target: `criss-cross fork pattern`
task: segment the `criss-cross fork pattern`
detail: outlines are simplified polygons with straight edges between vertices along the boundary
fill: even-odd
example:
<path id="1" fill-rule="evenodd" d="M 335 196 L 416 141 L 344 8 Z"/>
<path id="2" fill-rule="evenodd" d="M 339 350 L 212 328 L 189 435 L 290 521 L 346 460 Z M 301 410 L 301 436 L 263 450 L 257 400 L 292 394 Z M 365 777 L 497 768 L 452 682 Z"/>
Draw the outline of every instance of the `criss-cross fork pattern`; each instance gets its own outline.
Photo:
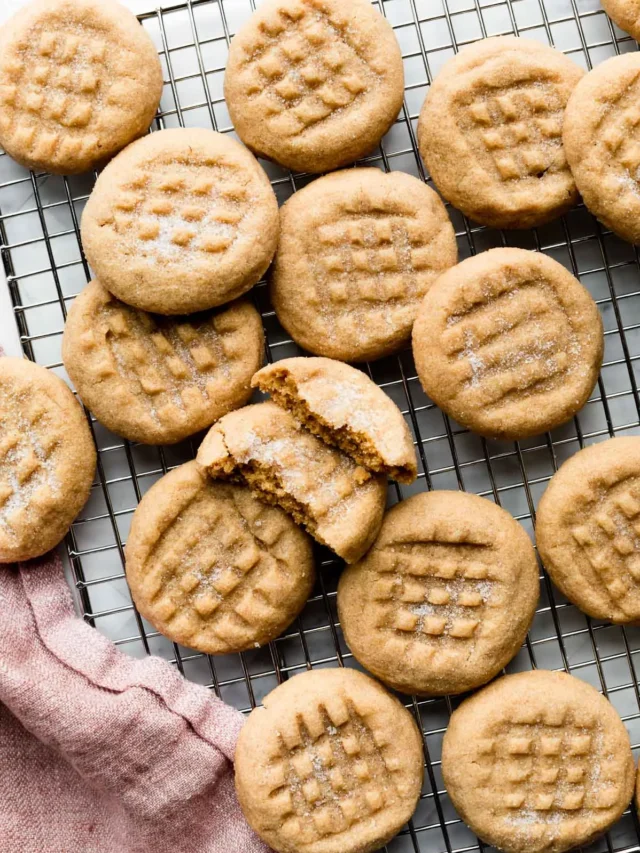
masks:
<path id="1" fill-rule="evenodd" d="M 479 92 L 468 104 L 465 98 L 457 105 L 459 130 L 483 147 L 487 155 L 487 163 L 491 164 L 494 177 L 500 182 L 515 181 L 530 177 L 539 177 L 552 167 L 556 170 L 567 167 L 562 146 L 562 130 L 563 106 L 553 84 L 549 81 L 533 85 L 516 85 Z"/>
<path id="2" fill-rule="evenodd" d="M 348 699 L 336 695 L 333 700 L 299 717 L 290 725 L 283 727 L 281 737 L 281 753 L 272 763 L 269 771 L 272 788 L 270 796 L 281 815 L 283 836 L 302 840 L 307 843 L 343 832 L 394 803 L 398 797 L 397 781 L 393 777 L 402 770 L 399 758 L 385 753 L 393 738 L 393 732 L 372 730 Z"/>
<path id="3" fill-rule="evenodd" d="M 289 136 L 297 136 L 325 121 L 338 111 L 342 112 L 356 104 L 364 94 L 370 94 L 375 89 L 377 76 L 351 45 L 346 27 L 335 25 L 327 15 L 308 3 L 301 2 L 273 12 L 260 26 L 260 35 L 254 52 L 247 59 L 242 72 L 247 94 L 253 98 L 258 98 L 267 117 L 267 126 L 271 132 Z"/>
<path id="4" fill-rule="evenodd" d="M 65 28 L 61 25 L 55 34 L 38 27 L 30 42 L 20 46 L 20 51 L 4 57 L 1 64 L 8 83 L 0 88 L 0 108 L 11 116 L 14 129 L 14 143 L 36 159 L 49 157 L 56 151 L 62 151 L 67 160 L 97 150 L 100 134 L 122 117 L 140 93 L 135 73 L 135 57 L 114 39 L 108 40 L 104 33 L 89 25 L 76 23 Z M 118 69 L 117 79 L 112 80 L 110 68 Z M 96 99 L 100 100 L 100 109 L 96 105 Z"/>
<path id="5" fill-rule="evenodd" d="M 508 816 L 516 817 L 522 813 L 535 813 L 533 820 L 542 822 L 572 816 L 581 810 L 606 809 L 614 805 L 619 796 L 619 782 L 615 756 L 608 757 L 603 751 L 600 730 L 597 723 L 573 720 L 571 713 L 562 708 L 556 709 L 550 706 L 547 711 L 545 722 L 525 723 L 505 722 L 495 734 L 480 741 L 478 762 L 486 783 L 495 793 L 496 806 Z"/>

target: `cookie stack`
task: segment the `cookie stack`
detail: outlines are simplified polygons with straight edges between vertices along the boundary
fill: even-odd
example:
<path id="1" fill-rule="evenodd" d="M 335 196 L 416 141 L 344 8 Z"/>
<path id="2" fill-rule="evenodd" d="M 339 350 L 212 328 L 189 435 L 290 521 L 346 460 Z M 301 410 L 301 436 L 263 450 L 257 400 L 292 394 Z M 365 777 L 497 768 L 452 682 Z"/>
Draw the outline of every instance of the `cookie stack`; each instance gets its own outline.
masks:
<path id="1" fill-rule="evenodd" d="M 416 494 L 385 512 L 388 478 L 410 486 L 419 474 L 412 435 L 399 408 L 364 372 L 347 364 L 382 358 L 412 344 L 418 378 L 429 397 L 459 424 L 489 439 L 516 440 L 546 432 L 572 419 L 593 392 L 603 358 L 603 326 L 596 304 L 578 280 L 550 256 L 505 246 L 458 263 L 456 234 L 440 196 L 415 176 L 360 167 L 321 176 L 293 195 L 280 210 L 270 183 L 254 154 L 311 174 L 340 168 L 371 152 L 395 120 L 403 103 L 402 57 L 391 27 L 367 0 L 266 0 L 231 42 L 224 91 L 241 144 L 212 130 L 180 128 L 145 135 L 159 103 L 163 77 L 154 47 L 134 18 L 111 0 L 37 0 L 13 18 L 0 37 L 0 144 L 22 164 L 65 174 L 103 166 L 82 216 L 82 245 L 95 276 L 69 310 L 63 338 L 63 362 L 84 404 L 107 429 L 133 442 L 170 445 L 208 429 L 196 457 L 153 484 L 134 514 L 126 549 L 127 579 L 139 613 L 173 642 L 216 656 L 270 643 L 297 618 L 315 585 L 314 540 L 345 560 L 336 598 L 340 627 L 356 660 L 392 689 L 425 697 L 461 693 L 486 685 L 514 658 L 525 639 L 539 599 L 539 568 L 530 538 L 510 515 L 490 501 L 457 491 Z M 443 198 L 481 224 L 504 228 L 533 228 L 565 213 L 581 194 L 600 219 L 630 240 L 640 239 L 637 194 L 638 145 L 626 131 L 640 122 L 634 101 L 638 62 L 632 55 L 613 60 L 589 75 L 553 48 L 512 37 L 483 39 L 448 62 L 430 87 L 418 124 L 420 152 Z M 279 686 L 249 718 L 236 753 L 237 791 L 248 821 L 280 853 L 369 853 L 387 843 L 412 815 L 422 787 L 423 763 L 421 737 L 411 715 L 374 680 L 350 669 L 307 672 Z M 633 768 L 628 736 L 615 710 L 590 687 L 564 674 L 537 672 L 501 678 L 455 710 L 443 745 L 442 770 L 451 798 L 465 820 L 488 842 L 513 853 L 560 853 L 603 832 L 623 813 L 632 794 Z M 620 623 L 640 623 L 640 439 L 626 437 L 583 450 L 559 469 L 540 504 L 537 533 L 540 556 L 558 587 L 587 614 Z M 63 381 L 27 361 L 1 359 L 0 375 L 0 562 L 29 559 L 58 544 L 89 495 L 97 460 L 87 420 Z M 273 263 L 269 294 L 280 324 L 311 357 L 287 358 L 265 367 L 262 319 L 247 295 Z M 271 399 L 249 405 L 254 390 Z"/>

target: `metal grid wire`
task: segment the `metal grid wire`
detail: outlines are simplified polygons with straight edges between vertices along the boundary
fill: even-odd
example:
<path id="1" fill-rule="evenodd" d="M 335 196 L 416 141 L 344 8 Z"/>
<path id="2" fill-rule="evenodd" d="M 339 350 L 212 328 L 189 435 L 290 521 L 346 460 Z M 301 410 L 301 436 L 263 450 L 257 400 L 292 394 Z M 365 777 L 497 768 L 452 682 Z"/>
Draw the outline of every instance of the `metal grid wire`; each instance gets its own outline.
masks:
<path id="1" fill-rule="evenodd" d="M 640 258 L 637 250 L 604 230 L 581 206 L 564 218 L 536 231 L 504 233 L 475 226 L 450 208 L 462 258 L 497 245 L 514 245 L 546 252 L 576 273 L 597 301 L 604 319 L 606 340 L 605 361 L 594 395 L 578 417 L 552 434 L 521 442 L 491 442 L 472 435 L 442 415 L 420 389 L 410 351 L 368 365 L 369 375 L 399 404 L 413 432 L 420 462 L 420 475 L 415 485 L 389 487 L 389 504 L 425 489 L 460 488 L 491 498 L 508 510 L 532 533 L 537 501 L 556 468 L 580 446 L 615 435 L 640 433 L 639 367 L 640 363 Z M 98 473 L 90 501 L 66 540 L 78 606 L 86 619 L 130 655 L 158 654 L 174 663 L 187 678 L 211 687 L 225 700 L 246 712 L 281 681 L 309 667 L 354 665 L 341 634 L 334 601 L 341 564 L 320 548 L 316 554 L 321 568 L 317 587 L 302 614 L 284 635 L 265 648 L 214 659 L 177 646 L 156 633 L 134 610 L 124 576 L 124 546 L 132 513 L 141 496 L 167 470 L 193 457 L 197 441 L 168 448 L 146 447 L 125 442 L 91 420 L 99 454 Z M 389 170 L 400 169 L 428 180 L 416 150 L 415 124 L 430 80 L 461 45 L 488 36 L 513 33 L 555 45 L 586 68 L 618 52 L 638 49 L 635 43 L 611 25 L 597 0 L 378 0 L 377 6 L 393 25 L 403 52 L 407 83 L 403 112 L 381 146 L 365 163 Z M 16 319 L 25 354 L 67 379 L 60 357 L 61 332 L 69 304 L 91 276 L 80 247 L 79 219 L 96 176 L 63 178 L 27 172 L 0 154 L 0 244 Z M 221 89 L 229 39 L 256 6 L 254 0 L 189 0 L 140 17 L 161 53 L 165 85 L 157 127 L 196 126 L 232 132 Z M 640 749 L 640 694 L 636 669 L 640 664 L 640 630 L 599 623 L 584 616 L 541 576 L 541 603 L 527 643 L 507 670 L 516 671 L 537 667 L 567 670 L 605 693 L 627 723 L 635 750 Z M 422 727 L 426 764 L 424 791 L 412 822 L 386 849 L 391 853 L 461 853 L 483 847 L 458 818 L 444 790 L 440 769 L 441 740 L 456 698 L 420 700 L 402 697 Z M 268 336 L 267 355 L 271 361 L 299 352 L 278 324 L 263 281 L 253 292 Z M 606 838 L 592 846 L 607 851 L 640 851 L 637 818 L 628 812 Z M 311 179 L 265 163 L 280 202 Z"/>

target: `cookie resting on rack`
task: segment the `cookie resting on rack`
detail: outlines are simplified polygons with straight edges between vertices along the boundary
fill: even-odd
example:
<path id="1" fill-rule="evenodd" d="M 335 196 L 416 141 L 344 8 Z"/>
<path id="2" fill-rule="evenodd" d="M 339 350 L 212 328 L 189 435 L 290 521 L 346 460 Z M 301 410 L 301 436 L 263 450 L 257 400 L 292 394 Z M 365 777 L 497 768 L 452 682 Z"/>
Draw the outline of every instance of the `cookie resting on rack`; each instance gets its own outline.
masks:
<path id="1" fill-rule="evenodd" d="M 446 789 L 459 815 L 482 840 L 508 853 L 559 853 L 577 847 L 586 847 L 618 820 L 631 801 L 636 773 L 627 730 L 613 706 L 589 684 L 565 673 L 537 670 L 503 677 L 464 702 L 452 715 L 443 743 L 442 770 Z"/>
<path id="2" fill-rule="evenodd" d="M 484 225 L 501 228 L 529 228 L 541 225 L 565 213 L 579 198 L 563 149 L 562 132 L 564 111 L 570 95 L 584 73 L 579 66 L 559 51 L 532 40 L 513 37 L 497 37 L 482 40 L 466 47 L 446 63 L 431 86 L 420 114 L 418 132 L 420 153 L 437 187 L 446 199 L 470 218 Z"/>
<path id="3" fill-rule="evenodd" d="M 240 734 L 235 755 L 235 778 L 239 802 L 250 825 L 276 853 L 372 853 L 385 845 L 412 816 L 420 794 L 423 778 L 422 738 L 410 713 L 371 678 L 350 668 L 315 669 L 293 677 L 265 696 L 262 707 L 254 709 Z"/>
<path id="4" fill-rule="evenodd" d="M 348 164 L 367 154 L 374 148 L 396 119 L 403 103 L 404 81 L 401 52 L 391 26 L 367 0 L 266 0 L 231 40 L 224 82 L 225 97 L 234 127 L 245 144 L 257 154 L 299 171 L 324 172 Z"/>
<path id="5" fill-rule="evenodd" d="M 623 30 L 628 33 L 637 41 L 640 39 L 640 0 L 601 0 L 602 6 L 614 23 Z"/>
<path id="6" fill-rule="evenodd" d="M 620 623 L 640 624 L 640 436 L 614 438 L 585 448 L 566 461 L 552 478 L 540 501 L 536 529 L 538 549 L 546 569 L 554 582 L 565 595 L 584 612 L 595 618 Z"/>
<path id="7" fill-rule="evenodd" d="M 539 575 L 534 549 L 525 531 L 507 512 L 486 499 L 462 492 L 437 491 L 416 495 L 394 506 L 385 516 L 379 536 L 365 558 L 344 570 L 338 588 L 339 619 L 347 644 L 359 662 L 388 685 L 406 694 L 441 695 L 465 692 L 489 681 L 513 658 L 522 645 L 533 618 L 539 595 Z"/>
<path id="8" fill-rule="evenodd" d="M 315 577 L 311 540 L 281 509 L 263 504 L 245 487 L 211 480 L 194 460 L 170 471 L 150 488 L 135 511 L 126 547 L 126 576 L 135 604 L 142 615 L 170 640 L 208 654 L 227 654 L 260 646 L 276 638 L 299 614 L 312 590 Z"/>
<path id="9" fill-rule="evenodd" d="M 199 449 L 196 459 L 211 476 L 248 484 L 264 501 L 279 505 L 308 530 L 316 540 L 330 548 L 347 562 L 353 562 L 364 554 L 376 537 L 382 520 L 386 497 L 386 477 L 368 472 L 350 457 L 326 444 L 297 423 L 291 413 L 269 401 L 240 409 L 225 416 L 212 427 Z"/>
<path id="10" fill-rule="evenodd" d="M 513 248 L 497 248 L 471 257 L 438 278 L 424 299 L 413 330 L 413 349 L 417 372 L 425 392 L 445 412 L 462 425 L 486 437 L 505 440 L 537 435 L 565 423 L 585 405 L 595 386 L 602 361 L 604 346 L 603 328 L 598 308 L 586 289 L 563 266 L 544 254 Z"/>
<path id="11" fill-rule="evenodd" d="M 172 444 L 208 427 L 226 413 L 245 404 L 251 395 L 251 377 L 264 361 L 264 335 L 259 314 L 247 300 L 239 300 L 216 310 L 187 317 L 163 317 L 135 309 L 118 300 L 94 280 L 76 298 L 69 312 L 64 330 L 62 351 L 65 367 L 84 403 L 109 430 L 130 440 L 150 444 Z"/>
<path id="12" fill-rule="evenodd" d="M 156 49 L 145 30 L 125 7 L 111 0 L 38 0 L 27 5 L 4 24 L 0 38 L 0 144 L 11 157 L 28 168 L 55 173 L 70 174 L 90 170 L 147 131 L 159 105 L 163 84 L 162 70 Z"/>
<path id="13" fill-rule="evenodd" d="M 358 168 L 324 176 L 295 193 L 280 210 L 281 233 L 271 281 L 271 299 L 281 324 L 301 347 L 315 354 L 345 361 L 366 361 L 394 353 L 408 343 L 421 300 L 437 276 L 457 262 L 456 235 L 440 197 L 421 181 L 403 172 L 386 173 L 374 168 Z"/>
<path id="14" fill-rule="evenodd" d="M 67 385 L 53 373 L 34 363 L 20 358 L 0 357 L 0 563 L 10 563 L 35 558 L 54 548 L 64 537 L 73 521 L 88 499 L 96 468 L 96 453 L 91 433 L 84 414 Z"/>
<path id="15" fill-rule="evenodd" d="M 81 227 L 83 245 L 89 262 L 101 284 L 122 301 L 142 310 L 163 314 L 185 314 L 205 310 L 228 302 L 247 292 L 265 273 L 276 249 L 279 226 L 277 202 L 267 176 L 249 151 L 229 137 L 210 130 L 180 128 L 158 131 L 128 146 L 101 172 L 83 212 Z"/>
<path id="16" fill-rule="evenodd" d="M 318 436 L 326 443 L 337 447 L 364 467 L 372 471 L 386 474 L 393 479 L 405 483 L 412 483 L 417 477 L 416 456 L 410 431 L 398 407 L 364 372 L 338 361 L 324 358 L 300 357 L 280 360 L 261 369 L 252 379 L 252 385 L 269 394 L 278 405 L 289 410 L 297 422 Z"/>
<path id="17" fill-rule="evenodd" d="M 640 243 L 640 54 L 634 52 L 611 58 L 596 67 L 579 83 L 569 101 L 566 112 L 563 135 L 566 154 L 578 188 L 588 209 L 606 226 L 630 243 Z"/>

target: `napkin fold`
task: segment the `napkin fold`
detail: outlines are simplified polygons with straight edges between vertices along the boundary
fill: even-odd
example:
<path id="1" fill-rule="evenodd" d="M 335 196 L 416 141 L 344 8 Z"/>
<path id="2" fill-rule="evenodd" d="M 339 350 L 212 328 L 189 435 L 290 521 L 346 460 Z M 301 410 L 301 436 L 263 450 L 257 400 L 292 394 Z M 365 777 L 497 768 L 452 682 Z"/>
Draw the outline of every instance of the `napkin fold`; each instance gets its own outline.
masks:
<path id="1" fill-rule="evenodd" d="M 0 566 L 0 850 L 15 853 L 183 853 L 267 853 L 267 849 L 246 824 L 236 800 L 233 781 L 233 753 L 243 717 L 203 687 L 188 682 L 165 661 L 152 657 L 130 659 L 97 631 L 75 616 L 71 597 L 58 557 L 50 556 L 18 566 Z"/>

